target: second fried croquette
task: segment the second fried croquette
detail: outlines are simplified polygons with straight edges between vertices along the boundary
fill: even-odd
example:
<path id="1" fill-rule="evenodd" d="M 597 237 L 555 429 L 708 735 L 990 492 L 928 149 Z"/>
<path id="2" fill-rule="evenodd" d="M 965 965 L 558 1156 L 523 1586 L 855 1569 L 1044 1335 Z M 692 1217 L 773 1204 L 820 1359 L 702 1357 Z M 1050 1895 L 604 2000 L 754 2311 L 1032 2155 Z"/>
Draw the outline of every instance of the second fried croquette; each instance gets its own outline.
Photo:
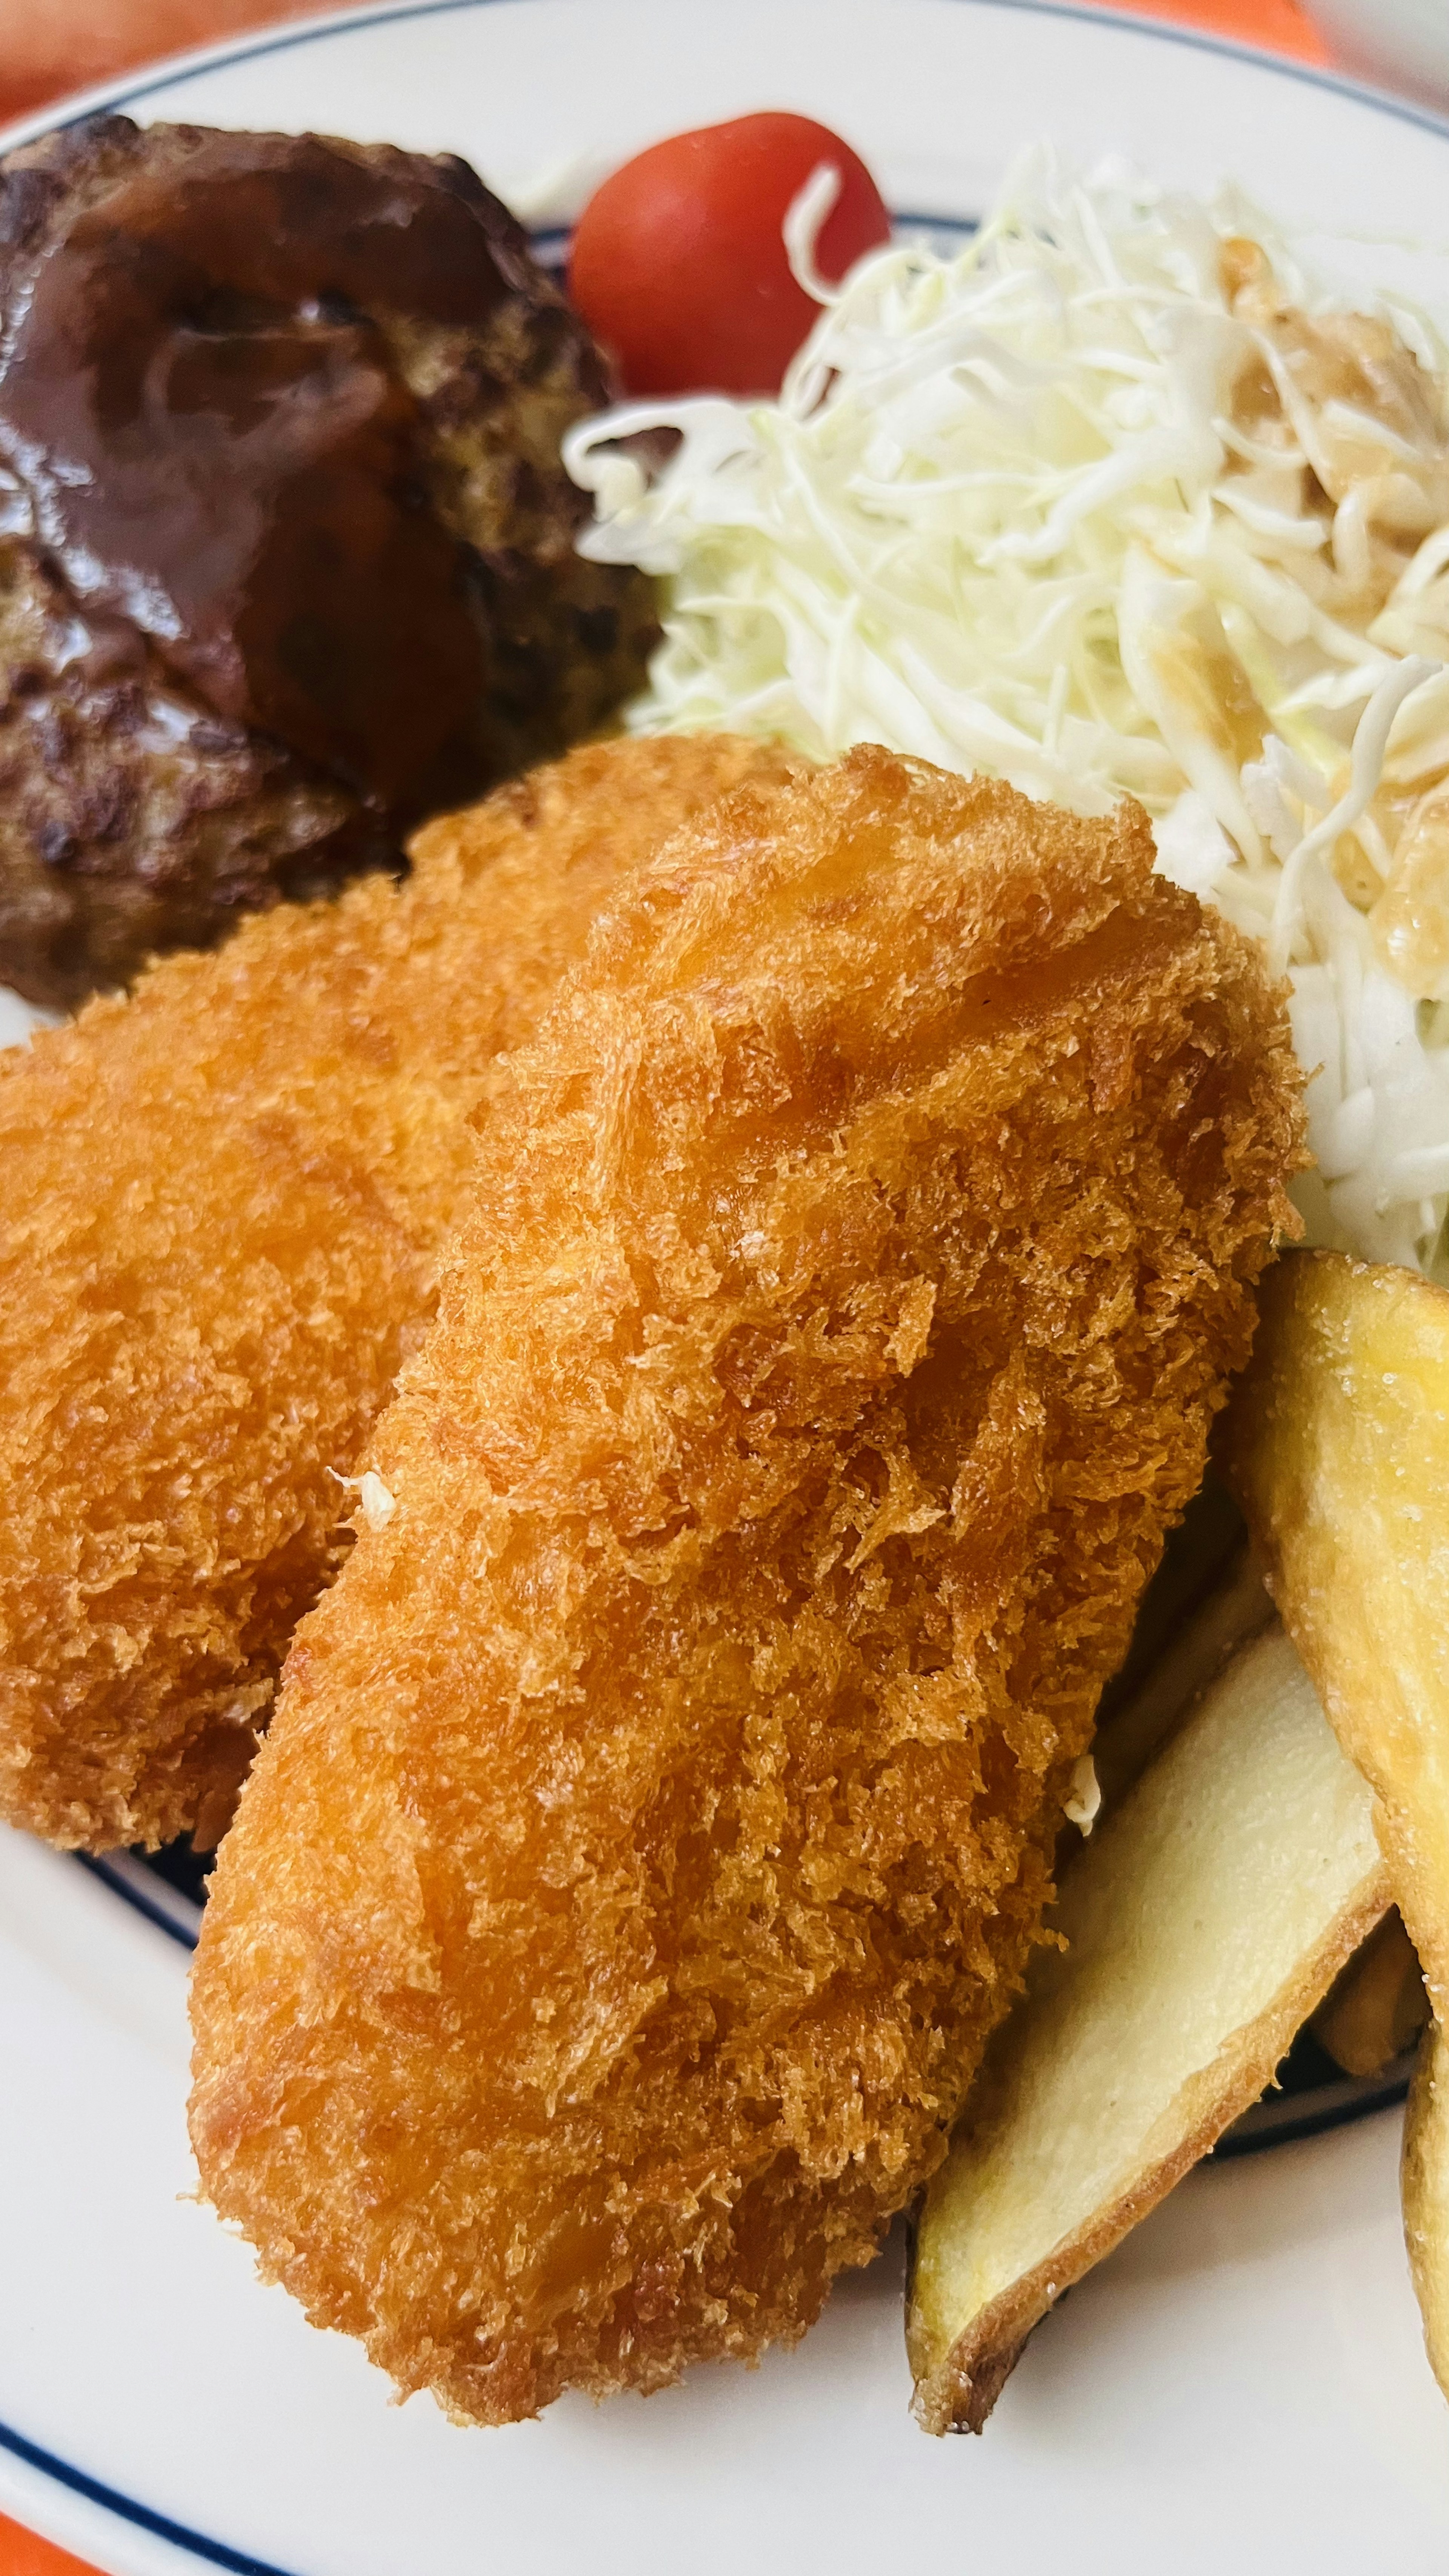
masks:
<path id="1" fill-rule="evenodd" d="M 404 2390 L 429 2387 L 455 2416 L 491 2424 L 531 2415 L 566 2387 L 655 2389 L 691 2361 L 795 2338 L 926 2175 L 1040 1927 L 1067 1784 L 1169 1523 L 1200 1481 L 1208 1423 L 1252 1335 L 1254 1278 L 1288 1212 L 1300 1089 L 1282 1010 L 1244 939 L 1155 875 L 1144 816 L 1089 823 L 873 750 L 807 780 L 741 789 L 681 833 L 605 917 L 532 1042 L 496 1067 L 479 1120 L 480 1183 L 429 1340 L 370 1446 L 369 1526 L 292 1649 L 276 1718 L 223 1849 L 195 1969 L 193 2135 L 206 2191 L 319 2323 L 354 2333 Z"/>
<path id="2" fill-rule="evenodd" d="M 349 1477 L 404 1358 L 431 1320 L 443 1248 L 470 1200 L 473 1146 L 465 1121 L 493 1052 L 529 1033 L 561 967 L 580 953 L 599 904 L 690 812 L 741 777 L 789 769 L 783 754 L 724 738 L 590 746 L 418 836 L 410 879 L 362 881 L 334 903 L 254 917 L 218 955 L 166 960 L 125 1000 L 92 1003 L 75 1024 L 0 1055 L 0 1813 L 63 1845 L 159 1844 L 190 1828 L 207 1848 L 223 1825 L 267 1713 L 289 1634 L 346 1554 Z"/>

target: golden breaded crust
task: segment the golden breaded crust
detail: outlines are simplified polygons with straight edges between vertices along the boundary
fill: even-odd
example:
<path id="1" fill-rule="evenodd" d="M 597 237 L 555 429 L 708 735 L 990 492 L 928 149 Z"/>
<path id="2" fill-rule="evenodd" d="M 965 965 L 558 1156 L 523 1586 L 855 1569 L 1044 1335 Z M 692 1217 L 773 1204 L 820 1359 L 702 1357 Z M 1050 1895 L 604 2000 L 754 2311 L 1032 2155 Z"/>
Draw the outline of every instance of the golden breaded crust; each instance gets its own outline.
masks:
<path id="1" fill-rule="evenodd" d="M 222 1852 L 195 1969 L 193 2136 L 206 2191 L 319 2323 L 353 2332 L 397 2382 L 484 2423 L 530 2415 L 566 2386 L 657 2388 L 690 2361 L 796 2337 L 925 2176 L 1039 1928 L 1066 1783 L 1170 1521 L 1200 1480 L 1208 1422 L 1252 1335 L 1253 1293 L 1298 1155 L 1300 1086 L 1282 1010 L 1243 939 L 1153 873 L 1145 817 L 1089 822 L 866 749 L 802 784 L 742 789 L 681 833 L 611 909 L 531 1044 L 497 1065 L 479 1121 L 480 1183 L 430 1337 L 373 1441 L 373 1524 L 292 1647 L 276 1718 Z"/>
<path id="2" fill-rule="evenodd" d="M 580 951 L 601 899 L 692 810 L 744 776 L 780 774 L 784 756 L 723 738 L 592 746 L 420 834 L 408 882 L 365 881 L 333 903 L 248 921 L 220 954 L 157 965 L 127 1001 L 104 1001 L 0 1060 L 0 1815 L 64 1844 L 159 1843 L 190 1827 L 213 1839 L 253 1750 L 290 1632 L 346 1552 L 347 1475 L 434 1305 L 440 1253 L 466 1203 L 474 1151 L 464 1120 L 493 1052 L 528 1032 L 561 966 Z"/>

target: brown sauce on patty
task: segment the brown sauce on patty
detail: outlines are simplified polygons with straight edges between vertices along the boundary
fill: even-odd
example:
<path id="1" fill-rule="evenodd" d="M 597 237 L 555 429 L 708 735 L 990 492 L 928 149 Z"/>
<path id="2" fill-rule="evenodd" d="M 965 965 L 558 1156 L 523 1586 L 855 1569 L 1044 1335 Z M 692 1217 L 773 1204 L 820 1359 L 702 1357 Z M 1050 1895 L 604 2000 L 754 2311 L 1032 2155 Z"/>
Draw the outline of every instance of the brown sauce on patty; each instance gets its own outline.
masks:
<path id="1" fill-rule="evenodd" d="M 180 682 L 219 716 L 279 737 L 385 815 L 396 829 L 477 788 L 484 768 L 476 715 L 489 679 L 485 620 L 473 593 L 471 551 L 433 507 L 418 404 L 391 354 L 379 312 L 475 331 L 509 290 L 486 219 L 491 203 L 463 169 L 390 155 L 382 166 L 347 157 L 318 139 L 211 133 L 176 171 L 141 173 L 108 193 L 48 248 L 0 368 L 0 441 L 30 494 L 38 535 L 86 612 L 139 629 Z"/>

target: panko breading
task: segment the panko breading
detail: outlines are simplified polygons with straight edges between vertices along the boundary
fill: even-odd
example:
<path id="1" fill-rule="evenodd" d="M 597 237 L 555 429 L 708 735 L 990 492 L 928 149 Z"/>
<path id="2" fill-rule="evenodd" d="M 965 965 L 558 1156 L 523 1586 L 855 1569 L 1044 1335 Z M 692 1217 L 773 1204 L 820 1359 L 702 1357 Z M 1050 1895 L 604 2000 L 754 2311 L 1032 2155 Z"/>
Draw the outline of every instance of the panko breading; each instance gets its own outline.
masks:
<path id="1" fill-rule="evenodd" d="M 465 1120 L 494 1050 L 527 1034 L 562 964 L 579 953 L 602 897 L 703 801 L 744 776 L 781 774 L 784 756 L 724 738 L 592 746 L 419 835 L 408 882 L 364 881 L 331 906 L 284 910 L 247 923 L 219 956 L 176 958 L 153 969 L 130 1000 L 93 1003 L 78 1021 L 0 1059 L 0 1815 L 66 1845 L 158 1844 L 188 1828 L 214 1839 L 255 1745 L 290 1633 L 346 1552 L 349 1473 L 434 1305 L 441 1252 L 470 1195 L 473 1145 Z"/>
<path id="2" fill-rule="evenodd" d="M 274 1723 L 221 1854 L 195 1972 L 193 2136 L 207 2193 L 319 2323 L 352 2331 L 396 2381 L 475 2421 L 527 2417 L 567 2386 L 657 2388 L 689 2361 L 795 2338 L 925 2176 L 1039 1928 L 1067 1786 L 1169 1522 L 1200 1480 L 1208 1423 L 1252 1336 L 1252 1283 L 1289 1211 L 1281 1185 L 1298 1158 L 1299 1084 L 1283 1013 L 1245 940 L 1153 873 L 1145 817 L 1086 822 L 870 749 L 811 779 L 739 791 L 681 833 L 609 911 L 530 1045 L 497 1065 L 481 1112 L 479 1196 L 445 1280 L 439 1321 L 367 1452 L 377 1481 L 355 1553 L 294 1642 Z"/>

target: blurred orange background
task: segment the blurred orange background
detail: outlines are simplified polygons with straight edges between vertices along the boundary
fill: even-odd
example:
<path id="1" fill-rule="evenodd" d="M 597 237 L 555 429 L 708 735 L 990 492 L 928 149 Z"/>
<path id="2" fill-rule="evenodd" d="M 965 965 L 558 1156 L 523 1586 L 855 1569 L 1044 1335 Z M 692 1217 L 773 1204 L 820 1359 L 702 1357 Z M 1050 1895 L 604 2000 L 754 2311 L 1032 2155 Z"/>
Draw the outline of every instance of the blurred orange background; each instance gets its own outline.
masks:
<path id="1" fill-rule="evenodd" d="M 214 41 L 265 23 L 322 14 L 314 0 L 11 0 L 10 23 L 0 35 L 0 123 L 32 114 L 54 99 L 106 80 L 167 53 Z M 1329 59 L 1320 39 L 1293 0 L 1116 0 L 1126 12 L 1209 29 L 1238 41 L 1324 63 Z M 95 2576 L 83 2563 L 0 2516 L 0 2576 Z"/>
<path id="2" fill-rule="evenodd" d="M 32 113 L 53 99 L 93 85 L 167 53 L 210 42 L 264 23 L 319 14 L 318 0 L 12 0 L 0 10 L 0 123 Z M 1129 11 L 1212 28 L 1235 39 L 1321 61 L 1327 59 L 1322 44 L 1294 0 L 1124 0 Z"/>
<path id="3" fill-rule="evenodd" d="M 96 2576 L 96 2572 L 71 2555 L 33 2536 L 0 2515 L 0 2576 Z"/>

